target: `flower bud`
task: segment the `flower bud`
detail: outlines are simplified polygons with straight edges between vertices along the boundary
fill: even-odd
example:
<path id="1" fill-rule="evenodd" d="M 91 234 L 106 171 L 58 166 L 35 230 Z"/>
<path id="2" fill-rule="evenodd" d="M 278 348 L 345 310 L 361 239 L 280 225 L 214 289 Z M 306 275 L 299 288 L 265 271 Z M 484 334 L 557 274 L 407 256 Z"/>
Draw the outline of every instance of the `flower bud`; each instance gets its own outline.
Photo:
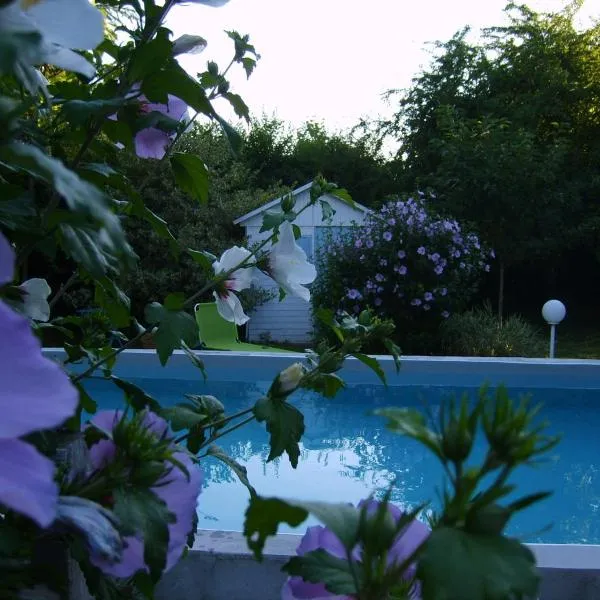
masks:
<path id="1" fill-rule="evenodd" d="M 287 395 L 294 391 L 298 386 L 305 373 L 305 367 L 300 363 L 294 363 L 279 373 L 271 389 L 278 396 Z"/>

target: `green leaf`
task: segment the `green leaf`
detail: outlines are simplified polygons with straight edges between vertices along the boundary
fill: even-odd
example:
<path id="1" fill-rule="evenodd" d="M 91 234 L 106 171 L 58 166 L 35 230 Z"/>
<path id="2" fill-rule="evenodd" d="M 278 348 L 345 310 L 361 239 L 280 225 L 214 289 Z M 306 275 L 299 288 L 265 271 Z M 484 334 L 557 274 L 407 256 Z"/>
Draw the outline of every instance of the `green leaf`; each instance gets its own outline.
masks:
<path id="1" fill-rule="evenodd" d="M 285 402 L 274 400 L 269 397 L 264 397 L 257 401 L 253 408 L 254 415 L 259 422 L 266 422 L 266 428 L 270 436 L 270 451 L 267 461 L 271 461 L 286 452 L 293 468 L 297 467 L 300 452 L 298 444 L 305 430 L 303 414 L 296 408 Z"/>
<path id="2" fill-rule="evenodd" d="M 33 197 L 20 186 L 9 184 L 0 184 L 0 224 L 10 230 L 21 229 L 26 229 L 32 222 L 32 217 L 35 217 L 36 213 Z"/>
<path id="3" fill-rule="evenodd" d="M 235 114 L 239 117 L 249 121 L 249 109 L 242 97 L 234 93 L 228 92 L 224 94 L 223 93 L 223 97 L 228 100 L 228 101 L 234 110 Z"/>
<path id="4" fill-rule="evenodd" d="M 167 104 L 169 93 L 178 98 L 196 111 L 209 116 L 215 116 L 214 110 L 203 88 L 197 81 L 190 77 L 182 67 L 174 61 L 162 70 L 153 72 L 142 82 L 141 90 L 150 102 L 155 102 Z"/>
<path id="5" fill-rule="evenodd" d="M 249 78 L 256 66 L 257 62 L 256 60 L 250 57 L 244 57 L 241 62 L 244 69 L 248 78 Z"/>
<path id="6" fill-rule="evenodd" d="M 104 277 L 95 281 L 95 301 L 97 305 L 101 307 L 111 320 L 114 326 L 119 327 L 128 327 L 130 320 L 130 299 L 109 277 Z"/>
<path id="7" fill-rule="evenodd" d="M 265 498 L 258 496 L 251 496 L 249 506 L 245 513 L 244 532 L 248 546 L 254 553 L 257 560 L 262 560 L 262 554 L 266 540 L 270 536 L 277 535 L 279 523 L 285 523 L 292 527 L 296 527 L 305 521 L 308 516 L 308 511 L 301 507 L 277 498 Z"/>
<path id="8" fill-rule="evenodd" d="M 164 307 L 168 310 L 173 311 L 179 311 L 183 309 L 185 301 L 185 296 L 182 292 L 178 292 L 169 294 L 165 299 L 164 303 Z"/>
<path id="9" fill-rule="evenodd" d="M 103 117 L 113 114 L 128 101 L 124 98 L 110 98 L 108 99 L 80 100 L 79 99 L 69 100 L 62 104 L 61 113 L 72 125 L 85 125 L 91 117 Z"/>
<path id="10" fill-rule="evenodd" d="M 321 394 L 327 398 L 334 398 L 338 392 L 345 387 L 344 381 L 334 373 L 318 373 L 310 377 L 307 377 L 302 383 L 302 387 L 306 389 L 311 389 Z"/>
<path id="11" fill-rule="evenodd" d="M 385 373 L 378 360 L 373 357 L 360 353 L 352 353 L 351 355 L 360 361 L 367 366 L 377 375 L 384 385 L 388 385 L 387 384 Z"/>
<path id="12" fill-rule="evenodd" d="M 198 412 L 194 406 L 181 403 L 174 406 L 161 409 L 161 415 L 170 422 L 172 428 L 175 432 L 191 428 L 201 424 L 206 423 L 208 419 L 206 414 Z"/>
<path id="13" fill-rule="evenodd" d="M 85 269 L 89 274 L 98 279 L 104 278 L 109 269 L 109 261 L 107 255 L 98 242 L 98 232 L 94 229 L 89 228 L 75 227 L 67 223 L 64 223 L 59 226 L 59 238 L 61 246 L 65 253 Z"/>
<path id="14" fill-rule="evenodd" d="M 181 348 L 181 340 L 189 346 L 197 343 L 199 336 L 196 322 L 192 316 L 186 312 L 181 310 L 172 311 L 156 301 L 146 306 L 145 315 L 149 323 L 158 325 L 158 329 L 153 335 L 157 348 L 157 352 L 162 365 L 164 366 L 175 349 Z"/>
<path id="15" fill-rule="evenodd" d="M 433 530 L 426 542 L 419 560 L 417 576 L 422 582 L 422 600 L 470 600 L 519 598 L 523 597 L 534 598 L 538 593 L 539 577 L 535 565 L 535 558 L 530 550 L 516 540 L 496 535 L 482 535 L 470 534 L 460 530 L 443 527 Z"/>
<path id="16" fill-rule="evenodd" d="M 204 380 L 206 381 L 207 375 L 204 363 L 194 351 L 182 340 L 181 343 L 181 348 L 193 365 L 201 371 Z"/>
<path id="17" fill-rule="evenodd" d="M 328 202 L 324 200 L 320 201 L 322 212 L 322 217 L 323 221 L 326 221 L 330 219 L 334 216 L 336 212 Z"/>
<path id="18" fill-rule="evenodd" d="M 213 264 L 217 259 L 217 257 L 210 253 L 205 251 L 199 251 L 191 249 L 188 249 L 187 252 L 195 262 L 201 266 L 204 271 L 211 273 L 213 272 Z"/>
<path id="19" fill-rule="evenodd" d="M 110 379 L 116 386 L 124 392 L 126 401 L 137 413 L 147 408 L 158 414 L 161 412 L 162 408 L 159 402 L 137 385 L 122 379 L 114 375 L 111 375 Z"/>
<path id="20" fill-rule="evenodd" d="M 125 525 L 129 534 L 142 533 L 144 541 L 144 561 L 148 565 L 152 579 L 155 583 L 160 578 L 166 565 L 166 560 L 169 541 L 169 534 L 168 525 L 176 520 L 175 515 L 169 512 L 168 507 L 156 494 L 149 490 L 136 488 L 116 488 L 113 494 L 115 502 L 114 511 L 121 524 Z"/>
<path id="21" fill-rule="evenodd" d="M 143 220 L 149 224 L 154 232 L 161 238 L 167 240 L 172 253 L 176 258 L 179 254 L 179 246 L 176 239 L 169 229 L 167 222 L 156 214 L 146 206 L 142 198 L 138 196 L 128 203 L 125 210 L 126 214 L 132 215 Z"/>
<path id="22" fill-rule="evenodd" d="M 343 341 L 343 335 L 341 331 L 335 318 L 335 314 L 333 310 L 321 307 L 316 310 L 315 314 L 317 318 L 325 325 L 329 327 L 335 334 L 337 338 L 341 341 Z"/>
<path id="23" fill-rule="evenodd" d="M 334 533 L 346 549 L 353 549 L 357 542 L 360 518 L 360 510 L 348 503 L 332 503 L 295 500 L 288 500 L 256 496 L 251 498 L 246 514 L 244 526 L 244 534 L 248 540 L 248 545 L 254 552 L 256 557 L 260 560 L 267 537 L 276 534 L 280 523 L 286 523 L 293 527 L 297 526 L 307 518 L 308 512 L 312 514 Z"/>
<path id="24" fill-rule="evenodd" d="M 219 123 L 224 134 L 228 142 L 230 149 L 234 155 L 238 155 L 241 149 L 243 139 L 239 132 L 235 128 L 231 126 L 228 122 L 218 115 L 215 115 L 214 118 Z"/>
<path id="25" fill-rule="evenodd" d="M 129 80 L 132 84 L 140 81 L 150 74 L 160 69 L 172 56 L 172 50 L 173 44 L 169 39 L 169 30 L 161 27 L 157 31 L 156 36 L 150 41 L 145 43 L 135 50 L 129 68 Z"/>
<path id="26" fill-rule="evenodd" d="M 299 556 L 293 557 L 281 568 L 291 576 L 298 576 L 311 583 L 323 583 L 328 591 L 337 595 L 355 596 L 358 592 L 354 578 L 348 561 L 334 556 L 322 549 L 318 549 Z M 358 574 L 361 570 L 357 569 Z"/>
<path id="27" fill-rule="evenodd" d="M 174 176 L 177 183 L 181 189 L 197 200 L 202 204 L 208 203 L 209 183 L 208 170 L 205 164 L 197 155 L 181 153 L 174 153 L 170 158 Z"/>
<path id="28" fill-rule="evenodd" d="M 212 456 L 230 467 L 234 472 L 240 481 L 249 491 L 251 496 L 256 496 L 256 491 L 252 485 L 251 485 L 247 475 L 247 471 L 246 467 L 237 462 L 235 459 L 225 453 L 223 449 L 218 446 L 213 444 L 207 449 L 207 455 Z"/>
<path id="29" fill-rule="evenodd" d="M 275 229 L 281 225 L 286 219 L 285 213 L 278 208 L 265 211 L 263 217 L 261 229 L 258 231 L 261 232 L 270 231 Z"/>
<path id="30" fill-rule="evenodd" d="M 34 146 L 17 142 L 0 146 L 0 161 L 10 169 L 25 172 L 50 184 L 65 201 L 71 209 L 90 216 L 108 226 L 120 229 L 119 221 L 111 211 L 108 199 L 94 186 L 80 178 L 77 174 L 66 167 L 62 162 L 47 155 Z"/>
<path id="31" fill-rule="evenodd" d="M 388 420 L 387 427 L 391 430 L 402 435 L 412 438 L 422 443 L 438 456 L 442 460 L 444 459 L 439 436 L 430 430 L 427 426 L 424 416 L 415 410 L 404 408 L 384 408 L 373 411 L 375 415 L 386 417 Z"/>
<path id="32" fill-rule="evenodd" d="M 44 62 L 42 54 L 42 37 L 38 31 L 11 31 L 5 29 L 0 37 L 0 72 L 5 74 L 14 73 L 18 70 L 24 75 L 23 71 L 22 62 L 28 65 L 39 64 Z"/>

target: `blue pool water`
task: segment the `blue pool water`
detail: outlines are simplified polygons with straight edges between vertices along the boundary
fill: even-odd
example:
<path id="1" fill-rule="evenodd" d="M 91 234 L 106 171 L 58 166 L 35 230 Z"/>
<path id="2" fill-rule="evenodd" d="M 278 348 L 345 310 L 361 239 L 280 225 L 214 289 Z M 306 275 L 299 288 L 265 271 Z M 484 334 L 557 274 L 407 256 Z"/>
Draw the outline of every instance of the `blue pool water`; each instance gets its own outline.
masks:
<path id="1" fill-rule="evenodd" d="M 218 441 L 221 446 L 247 468 L 249 477 L 259 494 L 316 500 L 356 502 L 374 491 L 381 492 L 394 482 L 393 502 L 406 507 L 430 500 L 435 504 L 437 487 L 442 483 L 442 470 L 433 456 L 417 443 L 400 437 L 386 430 L 382 419 L 368 414 L 376 407 L 394 406 L 425 407 L 435 414 L 441 399 L 452 392 L 462 393 L 464 389 L 450 387 L 350 385 L 333 400 L 326 400 L 311 392 L 296 393 L 291 400 L 305 415 L 306 432 L 301 444 L 301 458 L 297 469 L 292 469 L 286 456 L 267 464 L 268 438 L 263 426 L 253 423 Z M 562 433 L 563 439 L 544 463 L 534 468 L 524 468 L 512 479 L 521 495 L 547 489 L 555 492 L 551 498 L 515 517 L 508 531 L 527 542 L 600 544 L 600 390 L 513 390 L 514 395 L 527 391 L 534 401 L 544 402 L 542 417 L 551 422 L 550 433 Z M 241 530 L 248 499 L 248 492 L 228 468 L 213 458 L 204 460 L 206 482 L 198 504 L 199 527 L 207 529 Z M 250 407 L 269 387 L 269 382 L 244 383 L 213 381 L 208 382 L 147 379 L 131 380 L 167 406 L 183 400 L 184 393 L 212 394 L 224 402 L 228 414 Z M 102 408 L 122 408 L 122 393 L 107 381 L 91 380 L 87 386 Z M 483 440 L 479 440 L 475 451 L 483 451 Z"/>

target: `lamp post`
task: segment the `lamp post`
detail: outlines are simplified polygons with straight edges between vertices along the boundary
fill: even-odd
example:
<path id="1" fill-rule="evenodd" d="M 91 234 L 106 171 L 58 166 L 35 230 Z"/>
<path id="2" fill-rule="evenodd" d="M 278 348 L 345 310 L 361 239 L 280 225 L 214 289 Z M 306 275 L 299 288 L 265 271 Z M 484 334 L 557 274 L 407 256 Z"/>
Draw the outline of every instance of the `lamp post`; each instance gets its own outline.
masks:
<path id="1" fill-rule="evenodd" d="M 550 335 L 549 358 L 554 358 L 555 356 L 556 327 L 564 318 L 566 314 L 566 307 L 561 301 L 554 299 L 545 302 L 542 308 L 542 315 L 545 320 L 550 326 Z"/>

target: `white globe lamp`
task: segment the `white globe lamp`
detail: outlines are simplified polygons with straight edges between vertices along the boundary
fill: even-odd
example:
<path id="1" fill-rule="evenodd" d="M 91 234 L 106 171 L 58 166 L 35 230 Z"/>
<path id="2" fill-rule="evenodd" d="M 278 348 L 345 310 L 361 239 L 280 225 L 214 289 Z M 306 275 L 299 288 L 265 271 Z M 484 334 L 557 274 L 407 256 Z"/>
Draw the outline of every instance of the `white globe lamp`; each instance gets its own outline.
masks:
<path id="1" fill-rule="evenodd" d="M 556 331 L 556 326 L 566 317 L 566 307 L 561 301 L 554 299 L 545 302 L 542 308 L 542 315 L 545 320 L 550 326 L 550 338 L 549 357 L 554 359 L 555 353 Z"/>

